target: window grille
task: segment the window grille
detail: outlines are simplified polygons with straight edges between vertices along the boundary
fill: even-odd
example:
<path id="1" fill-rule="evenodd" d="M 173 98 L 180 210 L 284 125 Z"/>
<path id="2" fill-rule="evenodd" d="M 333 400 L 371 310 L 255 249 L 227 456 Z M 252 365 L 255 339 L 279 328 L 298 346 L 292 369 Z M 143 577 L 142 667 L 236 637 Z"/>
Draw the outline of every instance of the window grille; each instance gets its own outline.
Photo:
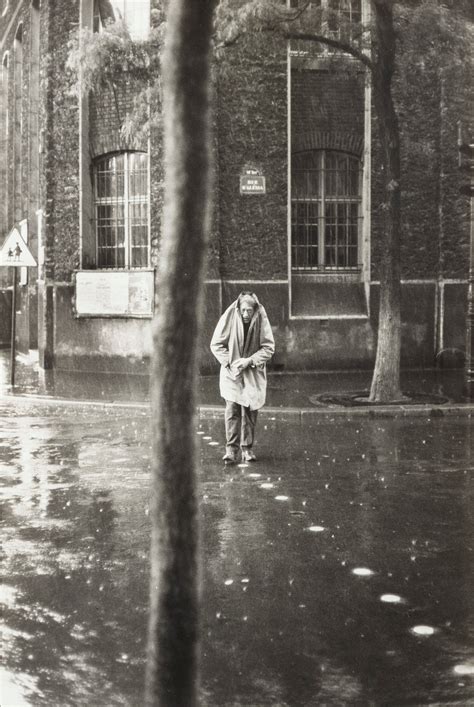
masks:
<path id="1" fill-rule="evenodd" d="M 328 26 L 329 34 L 336 39 L 347 39 L 351 38 L 353 28 L 361 23 L 361 0 L 328 0 Z"/>
<path id="2" fill-rule="evenodd" d="M 94 178 L 97 246 L 97 264 L 99 268 L 134 268 L 149 267 L 148 198 L 148 157 L 146 153 L 129 152 L 103 157 L 94 163 Z"/>
<path id="3" fill-rule="evenodd" d="M 359 38 L 362 18 L 362 0 L 316 0 L 309 3 L 305 15 L 309 28 L 313 31 L 339 41 L 349 41 Z M 326 45 L 298 40 L 291 42 L 290 55 L 295 56 L 306 57 L 333 54 L 339 51 Z M 291 3 L 291 7 L 298 8 L 301 4 L 301 0 L 296 0 Z"/>
<path id="4" fill-rule="evenodd" d="M 125 23 L 132 39 L 137 40 L 143 40 L 148 38 L 150 27 L 150 0 L 94 0 L 93 13 L 93 32 L 101 32 L 108 21 L 112 22 L 121 20 Z"/>
<path id="5" fill-rule="evenodd" d="M 358 158 L 348 154 L 329 150 L 315 150 L 295 154 L 292 158 L 292 177 L 291 194 L 292 198 L 291 247 L 292 269 L 297 271 L 332 270 L 353 270 L 359 268 L 359 234 L 361 222 L 361 163 Z"/>

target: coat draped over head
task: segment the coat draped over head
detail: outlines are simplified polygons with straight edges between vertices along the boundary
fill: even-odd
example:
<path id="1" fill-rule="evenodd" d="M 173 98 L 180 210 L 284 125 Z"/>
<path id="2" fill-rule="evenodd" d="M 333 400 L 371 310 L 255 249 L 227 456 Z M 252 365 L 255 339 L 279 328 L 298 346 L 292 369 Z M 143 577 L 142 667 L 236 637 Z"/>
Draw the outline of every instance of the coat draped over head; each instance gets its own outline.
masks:
<path id="1" fill-rule="evenodd" d="M 250 324 L 244 346 L 244 325 L 239 307 L 240 298 L 233 302 L 220 317 L 212 338 L 210 347 L 213 354 L 221 365 L 220 374 L 220 393 L 223 398 L 254 410 L 261 408 L 265 404 L 266 392 L 266 363 L 273 355 L 275 348 L 273 333 L 267 314 L 255 295 L 251 295 L 257 304 Z M 239 373 L 234 366 L 235 362 L 240 358 L 252 358 L 252 364 Z"/>

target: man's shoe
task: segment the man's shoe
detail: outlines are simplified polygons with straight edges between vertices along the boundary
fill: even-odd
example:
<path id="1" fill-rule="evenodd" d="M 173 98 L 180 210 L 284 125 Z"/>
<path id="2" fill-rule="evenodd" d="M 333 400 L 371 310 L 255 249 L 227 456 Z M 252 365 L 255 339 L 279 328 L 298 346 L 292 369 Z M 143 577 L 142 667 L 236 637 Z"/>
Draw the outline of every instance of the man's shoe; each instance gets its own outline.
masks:
<path id="1" fill-rule="evenodd" d="M 253 462 L 257 461 L 256 455 L 254 453 L 251 449 L 247 448 L 243 448 L 242 451 L 242 458 L 244 462 Z"/>
<path id="2" fill-rule="evenodd" d="M 224 456 L 223 457 L 223 461 L 227 463 L 236 463 L 238 460 L 238 450 L 232 447 L 228 447 Z"/>

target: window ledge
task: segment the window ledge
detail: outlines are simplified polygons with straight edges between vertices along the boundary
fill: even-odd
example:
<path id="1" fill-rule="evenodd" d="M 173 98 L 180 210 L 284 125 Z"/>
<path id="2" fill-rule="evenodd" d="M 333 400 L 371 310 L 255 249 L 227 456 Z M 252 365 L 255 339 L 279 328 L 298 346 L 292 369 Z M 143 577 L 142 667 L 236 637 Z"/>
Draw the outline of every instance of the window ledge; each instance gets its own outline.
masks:
<path id="1" fill-rule="evenodd" d="M 362 268 L 346 269 L 323 269 L 315 271 L 302 271 L 292 270 L 291 276 L 293 280 L 296 280 L 303 283 L 316 283 L 321 282 L 328 283 L 332 282 L 351 283 L 359 283 L 363 281 L 363 273 Z"/>

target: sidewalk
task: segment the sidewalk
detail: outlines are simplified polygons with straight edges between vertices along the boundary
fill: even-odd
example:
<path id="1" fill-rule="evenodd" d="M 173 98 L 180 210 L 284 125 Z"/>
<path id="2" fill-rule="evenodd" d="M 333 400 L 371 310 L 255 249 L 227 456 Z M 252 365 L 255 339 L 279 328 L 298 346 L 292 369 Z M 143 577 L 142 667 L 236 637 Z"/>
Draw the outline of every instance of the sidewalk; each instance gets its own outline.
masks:
<path id="1" fill-rule="evenodd" d="M 366 395 L 371 383 L 371 371 L 279 372 L 269 371 L 268 378 L 267 404 L 262 412 L 267 417 L 286 415 L 305 417 L 324 414 L 357 416 L 362 415 L 393 416 L 406 415 L 427 416 L 433 414 L 473 414 L 474 403 L 466 398 L 463 391 L 463 371 L 459 369 L 442 371 L 434 370 L 411 370 L 402 372 L 402 390 L 409 395 L 427 396 L 427 402 L 420 404 L 400 404 L 373 406 L 363 405 L 345 406 L 337 403 L 337 396 Z M 10 385 L 10 363 L 8 350 L 0 350 L 0 398 L 7 399 L 11 397 L 24 400 L 84 403 L 145 406 L 149 403 L 149 376 L 123 375 L 89 372 L 47 371 L 40 368 L 34 351 L 29 356 L 17 355 L 14 389 Z M 222 413 L 223 403 L 219 393 L 218 380 L 218 371 L 216 366 L 216 375 L 199 377 L 198 402 L 202 416 L 211 418 Z M 319 399 L 324 394 L 324 400 Z"/>
<path id="2" fill-rule="evenodd" d="M 285 413 L 258 426 L 258 463 L 223 466 L 224 439 L 223 418 L 197 420 L 196 440 L 202 574 L 200 703 L 207 707 L 347 705 L 474 705 L 472 642 L 472 505 L 468 490 L 472 461 L 472 424 L 468 417 L 390 418 L 314 416 L 306 429 Z M 147 408 L 71 403 L 36 404 L 6 396 L 0 403 L 0 511 L 2 515 L 3 623 L 2 706 L 128 707 L 142 704 L 146 653 L 146 619 L 148 614 L 152 432 Z"/>

